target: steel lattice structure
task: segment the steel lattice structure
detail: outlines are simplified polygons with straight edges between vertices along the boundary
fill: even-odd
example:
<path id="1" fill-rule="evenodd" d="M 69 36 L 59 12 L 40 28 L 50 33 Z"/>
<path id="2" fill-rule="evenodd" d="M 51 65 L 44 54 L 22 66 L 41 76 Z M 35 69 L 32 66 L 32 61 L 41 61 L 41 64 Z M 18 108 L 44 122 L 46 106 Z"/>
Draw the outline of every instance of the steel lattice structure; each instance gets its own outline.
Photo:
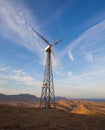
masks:
<path id="1" fill-rule="evenodd" d="M 51 48 L 49 45 L 49 47 L 46 51 L 47 53 L 46 64 L 45 68 L 44 77 L 42 88 L 41 96 L 40 101 L 40 107 L 43 107 L 47 109 L 50 109 L 51 107 L 56 108 L 55 101 L 55 99 L 54 87 L 53 78 L 52 68 L 51 53 Z"/>
<path id="2" fill-rule="evenodd" d="M 47 40 L 42 36 L 35 30 L 32 28 L 33 31 L 42 39 L 43 39 L 45 43 L 47 43 L 48 46 L 45 48 L 45 50 L 47 54 L 46 60 L 46 64 L 45 68 L 44 77 L 43 81 L 41 94 L 40 103 L 39 107 L 42 107 L 46 109 L 55 108 L 56 108 L 55 100 L 54 85 L 53 80 L 52 65 L 51 55 L 52 51 L 52 47 L 56 45 L 57 44 L 63 40 L 61 39 L 57 41 L 53 44 L 51 45 L 48 40 Z M 54 52 L 53 53 L 54 55 Z"/>

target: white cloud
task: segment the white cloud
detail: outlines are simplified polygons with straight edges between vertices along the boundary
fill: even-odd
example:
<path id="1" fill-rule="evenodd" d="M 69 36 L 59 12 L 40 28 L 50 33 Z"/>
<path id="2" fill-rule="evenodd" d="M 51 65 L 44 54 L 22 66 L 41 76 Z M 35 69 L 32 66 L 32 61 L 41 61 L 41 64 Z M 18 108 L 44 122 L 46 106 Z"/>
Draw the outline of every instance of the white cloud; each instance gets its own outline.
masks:
<path id="1" fill-rule="evenodd" d="M 7 66 L 9 67 L 0 67 L 0 71 L 6 71 L 12 67 Z"/>
<path id="2" fill-rule="evenodd" d="M 30 30 L 30 26 L 31 28 L 32 26 L 36 29 L 38 29 L 39 28 L 37 22 L 37 21 L 35 17 L 33 17 L 31 9 L 29 9 L 23 1 L 20 1 L 20 4 L 18 0 L 0 0 L 0 34 L 1 36 L 9 39 L 15 43 L 19 44 L 32 51 L 37 53 L 40 57 L 42 60 L 44 53 L 43 55 L 39 54 L 44 50 L 43 48 L 45 47 L 41 40 L 40 39 L 35 33 Z"/>
<path id="3" fill-rule="evenodd" d="M 103 48 L 104 47 L 98 45 L 102 45 L 100 44 L 105 43 L 105 19 L 103 20 L 97 24 L 90 28 L 82 34 L 69 44 L 63 52 L 62 52 L 61 56 L 65 55 L 66 52 L 67 54 L 69 50 L 75 50 L 77 54 L 78 53 L 81 54 L 81 53 L 85 51 L 85 52 L 89 49 L 91 51 L 95 51 L 93 50 L 97 51 Z"/>
<path id="4" fill-rule="evenodd" d="M 17 85 L 15 84 L 21 85 L 32 86 L 36 87 L 34 86 L 39 86 L 40 85 L 40 81 L 37 79 L 34 78 L 36 77 L 33 77 L 27 73 L 25 72 L 21 69 L 21 70 L 8 69 L 4 71 L 6 72 L 1 74 L 0 75 L 0 83 L 1 85 L 5 85 L 12 84 L 10 83 Z"/>
<path id="5" fill-rule="evenodd" d="M 87 73 L 83 73 L 80 75 L 78 76 L 82 78 L 85 77 L 89 78 L 90 76 L 90 78 L 95 76 L 96 77 L 101 77 L 99 76 L 104 75 L 105 71 L 101 70 L 97 70 L 99 71 L 95 71 Z"/>
<path id="6" fill-rule="evenodd" d="M 85 81 L 82 79 L 86 79 L 85 83 L 86 82 L 90 82 L 90 84 L 91 84 L 90 80 L 94 80 L 94 82 L 99 81 L 101 85 L 101 81 L 100 78 L 102 78 L 102 80 L 105 76 L 104 70 L 105 70 L 105 36 L 105 19 L 103 20 L 86 31 L 81 35 L 69 44 L 64 51 L 61 56 L 65 57 L 65 54 L 68 54 L 69 50 L 71 50 L 75 56 L 75 63 L 77 64 L 74 64 L 74 62 L 70 64 L 72 68 L 68 68 L 70 69 L 74 68 L 73 69 L 73 72 L 74 70 L 76 75 L 72 74 L 74 75 L 70 77 L 72 82 L 78 81 L 79 83 L 81 80 L 81 83 Z M 71 53 L 69 53 L 69 58 L 73 61 Z M 77 75 L 83 72 L 87 72 L 83 75 Z M 87 62 L 84 62 L 84 57 L 85 59 L 85 60 L 89 62 Z M 99 72 L 101 73 L 97 73 L 97 71 Z M 87 63 L 90 62 L 91 64 Z M 75 66 L 76 69 L 74 69 Z M 88 75 L 90 76 L 87 76 Z"/>
<path id="7" fill-rule="evenodd" d="M 74 61 L 74 59 L 73 55 L 71 51 L 70 52 L 69 50 L 68 55 L 71 61 Z"/>
<path id="8" fill-rule="evenodd" d="M 70 77 L 69 75 L 69 79 L 73 82 L 77 84 L 77 83 L 84 84 L 82 83 L 90 84 L 91 86 L 92 82 L 96 83 L 99 82 L 100 84 L 100 81 L 104 81 L 104 77 L 105 71 L 103 70 L 96 70 L 98 71 L 94 70 L 90 72 L 84 72 L 80 74 L 77 74 L 73 75 L 73 73 Z"/>
<path id="9" fill-rule="evenodd" d="M 87 54 L 86 52 L 85 59 L 89 62 L 93 62 L 94 60 L 94 59 L 93 55 L 89 52 Z"/>
<path id="10" fill-rule="evenodd" d="M 40 37 L 35 34 L 31 29 L 31 27 L 33 27 L 39 32 L 42 34 L 41 32 L 42 32 L 38 25 L 38 22 L 35 16 L 35 13 L 33 16 L 32 11 L 32 10 L 27 7 L 26 3 L 23 3 L 26 1 L 12 0 L 0 0 L 0 35 L 5 38 L 7 39 L 7 38 L 12 41 L 16 44 L 23 46 L 29 50 L 36 53 L 38 55 L 40 59 L 39 63 L 44 64 L 45 64 L 45 57 L 46 53 L 45 53 L 44 49 L 46 46 L 47 45 L 42 42 L 44 41 L 40 39 Z"/>
<path id="11" fill-rule="evenodd" d="M 73 76 L 72 72 L 70 70 L 68 73 L 69 77 Z"/>
<path id="12" fill-rule="evenodd" d="M 23 70 L 21 69 L 19 70 L 12 70 L 12 72 L 16 75 L 18 75 L 25 74 Z"/>

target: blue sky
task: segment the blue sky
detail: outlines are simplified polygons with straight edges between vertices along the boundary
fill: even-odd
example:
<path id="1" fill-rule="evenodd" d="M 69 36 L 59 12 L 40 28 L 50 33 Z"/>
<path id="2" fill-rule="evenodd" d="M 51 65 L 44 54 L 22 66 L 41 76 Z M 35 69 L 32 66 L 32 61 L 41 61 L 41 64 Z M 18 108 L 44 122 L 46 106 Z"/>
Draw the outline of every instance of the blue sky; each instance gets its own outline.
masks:
<path id="1" fill-rule="evenodd" d="M 55 86 L 55 92 L 56 96 L 63 96 L 75 98 L 105 98 L 105 1 L 103 0 L 0 0 L 0 93 L 11 94 L 28 93 L 40 96 L 44 70 L 45 60 L 46 53 L 45 53 L 44 49 L 47 45 L 29 28 L 33 27 L 41 34 L 52 43 L 61 38 L 65 39 L 53 48 L 58 59 L 59 65 L 58 67 L 53 59 L 54 82 Z"/>

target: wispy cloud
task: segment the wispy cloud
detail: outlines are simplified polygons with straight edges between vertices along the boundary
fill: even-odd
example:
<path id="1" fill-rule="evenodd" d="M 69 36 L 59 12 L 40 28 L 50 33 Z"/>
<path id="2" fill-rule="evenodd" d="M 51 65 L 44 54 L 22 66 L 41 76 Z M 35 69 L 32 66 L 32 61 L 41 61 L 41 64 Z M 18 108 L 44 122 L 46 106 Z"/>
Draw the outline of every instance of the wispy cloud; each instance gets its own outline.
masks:
<path id="1" fill-rule="evenodd" d="M 93 55 L 89 52 L 87 53 L 86 53 L 85 57 L 88 62 L 93 62 L 94 60 L 94 59 Z"/>
<path id="2" fill-rule="evenodd" d="M 69 71 L 68 74 L 69 78 L 70 77 L 73 75 L 71 71 Z"/>
<path id="3" fill-rule="evenodd" d="M 71 76 L 70 74 L 70 78 L 75 80 L 72 80 L 71 80 L 72 82 L 79 81 L 84 82 L 83 78 L 88 80 L 85 82 L 90 82 L 91 85 L 90 79 L 98 82 L 99 81 L 101 85 L 100 77 L 101 78 L 103 79 L 105 76 L 104 70 L 105 70 L 105 36 L 105 20 L 102 20 L 101 22 L 95 25 L 86 31 L 82 34 L 76 39 L 69 44 L 61 55 L 62 58 L 65 57 L 68 52 L 69 52 L 69 57 L 72 62 L 74 59 L 73 57 L 75 56 L 75 62 L 70 63 L 68 64 L 73 65 L 68 68 L 70 69 L 73 69 L 72 72 L 76 74 Z M 69 51 L 70 49 L 72 51 L 70 52 Z M 75 67 L 77 69 L 74 69 Z M 72 53 L 73 51 L 73 56 Z M 75 79 L 80 79 L 78 80 Z M 93 64 L 90 64 L 91 63 Z M 83 73 L 84 72 L 86 73 Z"/>
<path id="4" fill-rule="evenodd" d="M 6 71 L 12 67 L 7 66 L 9 67 L 0 67 L 0 71 Z"/>
<path id="5" fill-rule="evenodd" d="M 69 50 L 68 55 L 71 61 L 74 61 L 74 59 L 73 55 L 71 51 L 70 52 Z"/>
<path id="6" fill-rule="evenodd" d="M 103 81 L 104 81 L 104 77 L 105 71 L 103 70 L 96 70 L 98 71 L 94 70 L 90 72 L 84 72 L 80 74 L 76 75 L 76 74 L 69 75 L 69 79 L 73 81 L 77 81 L 74 83 L 79 84 L 77 83 L 84 84 L 85 83 L 89 85 L 92 85 L 92 82 L 96 83 L 99 82 L 100 84 L 100 80 Z"/>
<path id="7" fill-rule="evenodd" d="M 39 29 L 36 18 L 34 17 L 33 17 L 31 9 L 30 10 L 24 2 L 24 1 L 19 3 L 19 1 L 15 0 L 16 1 L 12 0 L 0 0 L 0 34 L 1 36 L 9 39 L 15 43 L 19 44 L 32 51 L 38 53 L 40 57 L 44 57 L 43 56 L 43 55 L 41 56 L 40 53 L 41 52 L 43 51 L 44 45 L 36 34 L 30 30 L 30 27 L 34 26 L 33 27 L 39 30 Z"/>
<path id="8" fill-rule="evenodd" d="M 82 34 L 76 39 L 69 44 L 64 51 L 65 52 L 62 52 L 61 56 L 65 55 L 66 52 L 67 54 L 69 50 L 76 50 L 77 53 L 77 50 L 80 54 L 85 51 L 87 50 L 87 52 L 89 48 L 90 49 L 93 51 L 95 49 L 94 46 L 98 46 L 102 44 L 103 43 L 105 43 L 105 36 L 104 38 L 105 34 L 105 19 L 103 20 L 97 24 L 90 28 Z M 100 46 L 97 50 L 97 52 L 99 48 L 100 50 Z"/>
<path id="9" fill-rule="evenodd" d="M 27 73 L 22 70 L 23 69 L 17 70 L 11 68 L 5 69 L 4 68 L 4 67 L 0 69 L 0 72 L 3 71 L 4 71 L 4 73 L 0 73 L 0 81 L 0 85 L 7 85 L 13 83 L 11 84 L 17 85 L 30 86 L 30 87 L 34 86 L 35 87 L 36 86 L 37 88 L 40 84 L 40 82 L 37 78 L 36 80 L 35 77 L 33 77 Z"/>
<path id="10" fill-rule="evenodd" d="M 104 75 L 105 71 L 101 70 L 102 71 L 99 70 L 97 71 L 86 73 L 84 73 L 78 76 L 82 78 L 85 77 L 90 77 L 90 79 L 92 75 L 92 77 L 95 76 L 101 77 L 100 76 L 100 75 Z"/>

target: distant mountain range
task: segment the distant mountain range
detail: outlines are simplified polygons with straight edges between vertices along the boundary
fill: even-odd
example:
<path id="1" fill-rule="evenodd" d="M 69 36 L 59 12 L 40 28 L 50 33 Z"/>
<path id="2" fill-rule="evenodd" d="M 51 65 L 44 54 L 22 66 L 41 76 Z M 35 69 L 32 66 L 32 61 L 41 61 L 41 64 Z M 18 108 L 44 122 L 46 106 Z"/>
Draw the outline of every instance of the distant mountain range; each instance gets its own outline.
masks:
<path id="1" fill-rule="evenodd" d="M 0 94 L 0 101 L 14 101 L 27 102 L 35 102 L 40 100 L 40 98 L 35 96 L 36 95 L 25 94 L 11 95 Z M 56 101 L 62 100 L 67 98 L 63 97 L 57 96 L 56 99 L 55 97 Z"/>
<path id="2" fill-rule="evenodd" d="M 0 101 L 14 101 L 27 102 L 37 102 L 41 99 L 40 98 L 34 95 L 29 94 L 25 94 L 11 95 L 0 94 Z M 55 100 L 57 101 L 66 99 L 71 100 L 85 100 L 99 102 L 105 102 L 105 98 L 77 98 L 75 99 L 69 98 L 58 96 L 56 96 Z"/>
<path id="3" fill-rule="evenodd" d="M 0 101 L 15 101 L 28 102 L 34 102 L 39 101 L 39 98 L 33 95 L 27 94 L 11 95 L 8 95 L 0 94 Z"/>

